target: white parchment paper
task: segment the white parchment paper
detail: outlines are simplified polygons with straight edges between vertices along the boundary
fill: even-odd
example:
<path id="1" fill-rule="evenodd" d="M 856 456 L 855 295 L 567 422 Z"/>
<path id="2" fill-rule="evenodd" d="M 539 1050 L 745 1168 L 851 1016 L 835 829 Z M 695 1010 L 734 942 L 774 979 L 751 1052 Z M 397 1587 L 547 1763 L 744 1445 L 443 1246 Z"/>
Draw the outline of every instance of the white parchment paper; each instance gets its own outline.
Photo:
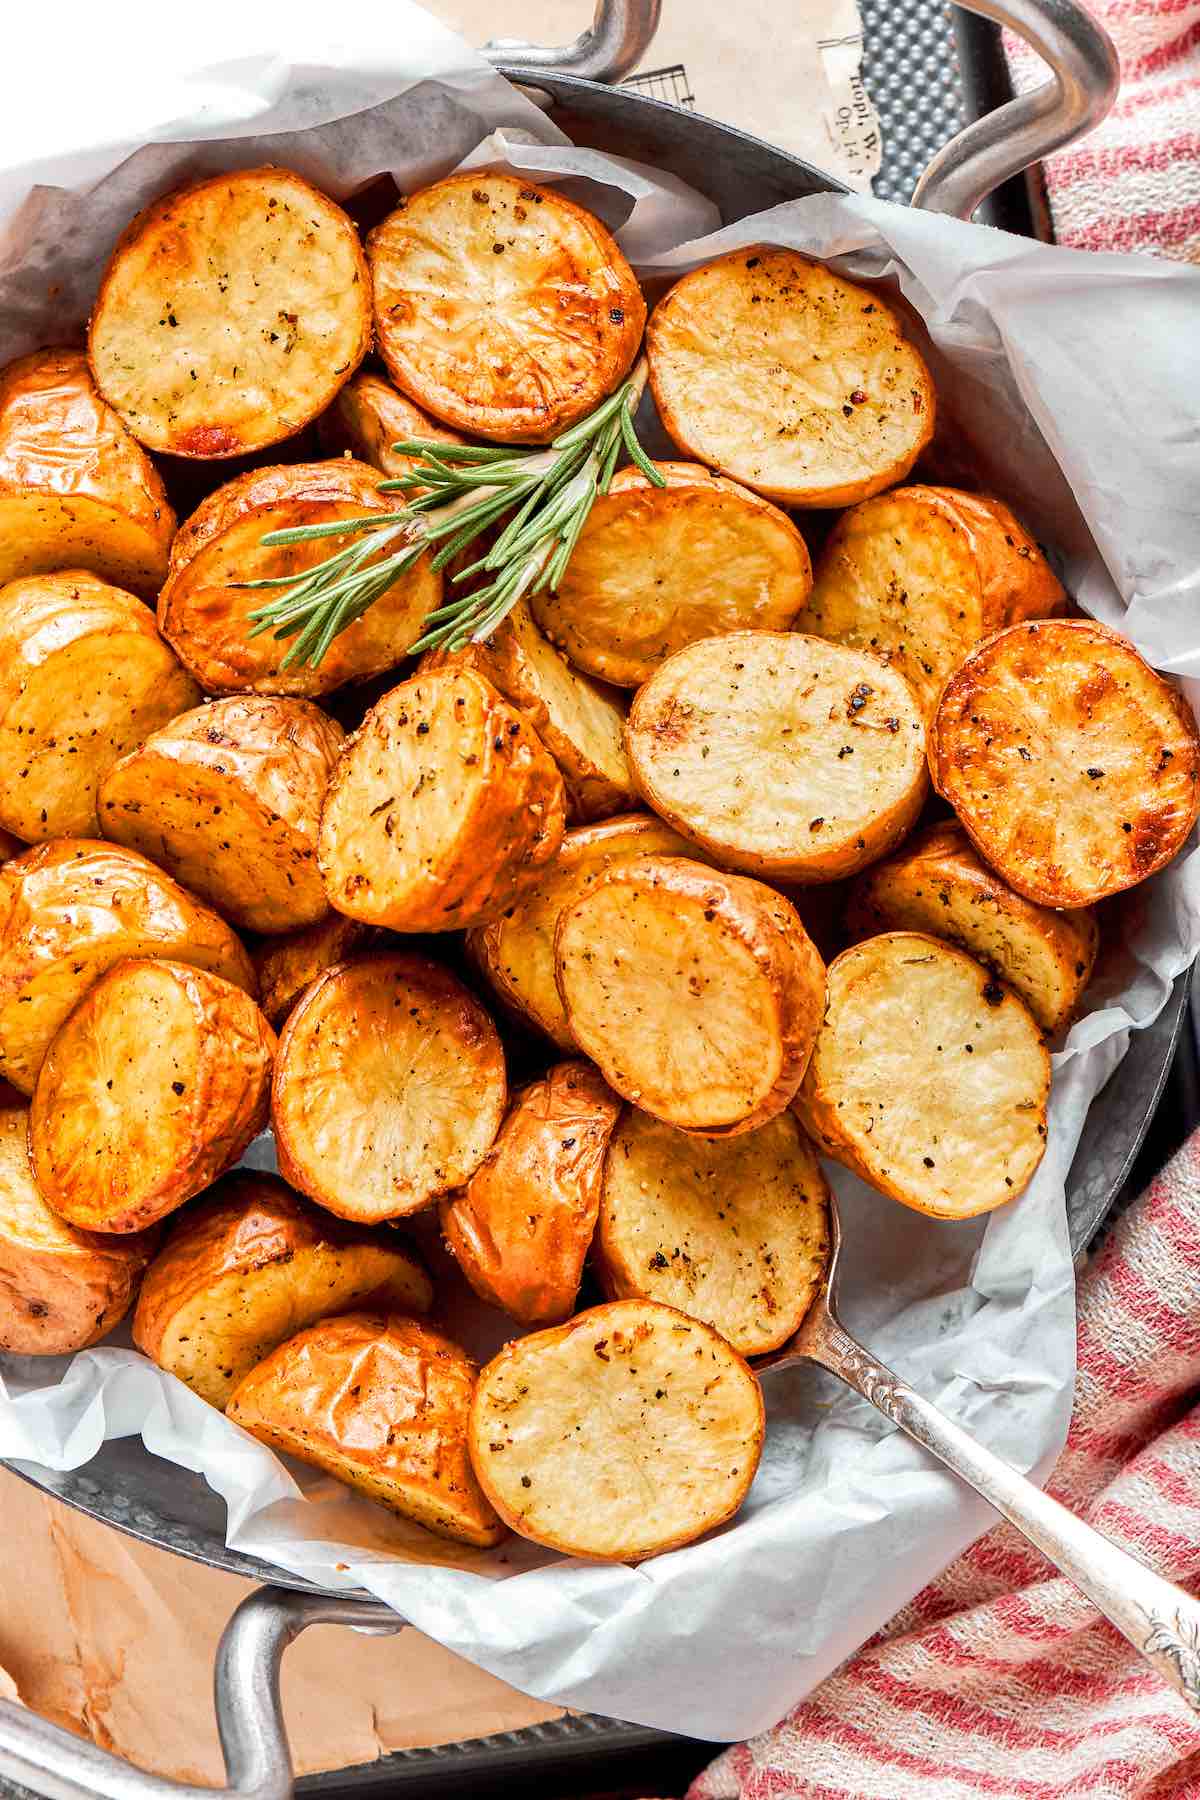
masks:
<path id="1" fill-rule="evenodd" d="M 204 69 L 172 49 L 149 82 L 144 63 L 111 88 L 81 83 L 80 107 L 42 116 L 27 91 L 0 118 L 0 359 L 80 331 L 99 267 L 127 216 L 166 185 L 205 171 L 269 160 L 292 165 L 340 197 L 387 169 L 405 186 L 437 176 L 468 156 L 562 179 L 614 224 L 643 274 L 673 274 L 739 243 L 791 243 L 856 275 L 897 284 L 923 328 L 941 395 L 972 444 L 978 467 L 1059 555 L 1070 590 L 1095 615 L 1121 624 L 1158 666 L 1200 676 L 1200 271 L 1129 257 L 1086 257 L 852 196 L 814 196 L 719 231 L 711 206 L 649 170 L 570 148 L 544 117 L 417 8 L 394 2 L 386 18 L 391 49 L 321 36 L 327 10 L 306 2 L 287 11 L 288 52 L 255 48 L 253 22 L 221 0 L 204 9 Z M 131 1350 L 109 1346 L 51 1362 L 8 1358 L 0 1374 L 0 1454 L 62 1469 L 83 1465 L 106 1438 L 139 1433 L 152 1452 L 200 1473 L 228 1504 L 228 1542 L 334 1589 L 369 1588 L 430 1635 L 529 1693 L 710 1739 L 740 1737 L 771 1724 L 992 1520 L 988 1510 L 868 1408 L 821 1375 L 792 1372 L 769 1378 L 770 1431 L 760 1475 L 737 1521 L 708 1540 L 634 1568 L 573 1564 L 516 1540 L 491 1553 L 439 1544 L 313 1473 L 284 1464 Z M 1047 1157 L 1027 1193 L 985 1222 L 936 1224 L 883 1200 L 837 1169 L 847 1240 L 846 1321 L 905 1376 L 1018 1467 L 1045 1472 L 1064 1436 L 1074 1375 L 1073 1279 L 1063 1204 L 1065 1178 L 1088 1104 L 1200 947 L 1200 861 L 1191 850 L 1119 912 L 1088 1010 L 1056 1055 Z M 505 1331 L 495 1316 L 471 1318 L 472 1347 L 485 1354 Z"/>

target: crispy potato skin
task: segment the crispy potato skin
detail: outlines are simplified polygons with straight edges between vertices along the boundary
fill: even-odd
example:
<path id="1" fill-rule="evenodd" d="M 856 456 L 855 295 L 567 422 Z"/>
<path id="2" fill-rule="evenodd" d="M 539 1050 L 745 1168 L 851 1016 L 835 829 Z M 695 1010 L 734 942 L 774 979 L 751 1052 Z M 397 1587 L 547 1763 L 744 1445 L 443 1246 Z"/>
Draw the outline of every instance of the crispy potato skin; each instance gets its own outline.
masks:
<path id="1" fill-rule="evenodd" d="M 913 692 L 903 678 L 870 655 L 797 633 L 741 632 L 693 644 L 668 659 L 637 694 L 628 720 L 627 743 L 635 779 L 648 805 L 715 860 L 748 873 L 800 884 L 833 880 L 852 874 L 894 847 L 914 824 L 927 793 L 924 723 Z"/>
<path id="2" fill-rule="evenodd" d="M 681 1128 L 716 1137 L 743 1133 L 763 1124 L 786 1107 L 800 1084 L 819 1027 L 825 996 L 825 967 L 790 902 L 761 883 L 702 867 L 684 858 L 645 856 L 612 867 L 560 916 L 555 939 L 556 978 L 574 1036 L 617 1092 L 646 1112 Z"/>
<path id="3" fill-rule="evenodd" d="M 254 971 L 242 944 L 225 922 L 136 852 L 101 841 L 66 839 L 31 849 L 0 868 L 0 1073 L 22 1092 L 31 1095 L 49 1043 L 74 1006 L 109 968 L 124 958 L 164 956 L 209 970 L 252 994 L 256 991 Z"/>
<path id="4" fill-rule="evenodd" d="M 157 1364 L 177 1376 L 212 1405 L 223 1409 L 238 1383 L 270 1353 L 298 1331 L 327 1316 L 362 1308 L 425 1314 L 433 1303 L 432 1283 L 413 1253 L 399 1241 L 346 1226 L 305 1203 L 279 1180 L 254 1170 L 227 1174 L 179 1220 L 145 1275 L 133 1323 L 134 1343 Z"/>
<path id="5" fill-rule="evenodd" d="M 944 687 L 929 733 L 929 764 L 935 787 L 949 801 L 982 856 L 1017 893 L 1044 906 L 1076 909 L 1128 888 L 1156 873 L 1178 853 L 1192 829 L 1200 802 L 1200 734 L 1188 703 L 1121 635 L 1090 620 L 1062 619 L 1009 627 L 978 646 Z"/>
<path id="6" fill-rule="evenodd" d="M 438 442 L 463 443 L 462 435 L 434 420 L 380 376 L 361 370 L 346 383 L 319 422 L 318 433 L 322 447 L 330 457 L 347 454 L 393 480 L 410 472 L 419 458 L 393 450 L 393 443 L 411 439 L 428 439 Z"/>
<path id="7" fill-rule="evenodd" d="M 98 387 L 135 437 L 154 450 L 202 460 L 242 454 L 288 439 L 326 406 L 371 346 L 370 277 L 356 231 L 341 209 L 297 174 L 267 167 L 221 174 L 160 197 L 135 217 L 120 238 L 102 278 L 89 328 L 89 358 Z"/>
<path id="8" fill-rule="evenodd" d="M 904 336 L 898 316 L 874 293 L 787 249 L 760 247 L 736 251 L 684 275 L 656 306 L 645 334 L 651 386 L 662 420 L 676 445 L 700 462 L 783 504 L 811 507 L 846 507 L 902 480 L 934 433 L 934 386 L 920 355 Z"/>
<path id="9" fill-rule="evenodd" d="M 476 1294 L 525 1324 L 550 1324 L 566 1318 L 573 1309 L 597 1218 L 605 1153 L 621 1104 L 590 1063 L 577 1061 L 557 1064 L 545 1076 L 519 1092 L 492 1149 L 463 1191 L 440 1203 L 440 1220 L 446 1243 Z"/>
<path id="10" fill-rule="evenodd" d="M 379 934 L 340 914 L 331 912 L 315 924 L 285 935 L 263 937 L 255 947 L 252 956 L 258 982 L 260 1009 L 277 1031 L 309 984 L 333 965 L 346 960 L 357 950 L 373 944 Z"/>
<path id="11" fill-rule="evenodd" d="M 55 1036 L 41 1066 L 30 1112 L 29 1143 L 35 1178 L 49 1205 L 71 1224 L 102 1232 L 137 1232 L 175 1210 L 235 1162 L 267 1122 L 275 1036 L 254 1002 L 240 988 L 207 971 L 164 959 L 130 959 L 114 966 L 91 988 Z"/>
<path id="12" fill-rule="evenodd" d="M 481 1371 L 470 1416 L 470 1455 L 482 1489 L 504 1522 L 524 1537 L 567 1554 L 597 1561 L 637 1561 L 681 1546 L 723 1523 L 740 1507 L 757 1470 L 766 1426 L 760 1387 L 743 1359 L 711 1328 L 670 1308 L 648 1301 L 619 1301 L 587 1310 L 564 1324 L 512 1342 Z"/>
<path id="13" fill-rule="evenodd" d="M 469 1409 L 477 1371 L 471 1360 L 454 1342 L 410 1318 L 358 1313 L 321 1322 L 291 1338 L 241 1381 L 229 1404 L 227 1414 L 263 1443 L 323 1470 L 370 1499 L 444 1537 L 484 1548 L 504 1537 L 504 1528 L 476 1480 L 467 1451 Z"/>
<path id="14" fill-rule="evenodd" d="M 128 1312 L 142 1273 L 156 1245 L 154 1232 L 118 1239 L 75 1229 L 51 1210 L 38 1190 L 28 1163 L 28 1109 L 0 1100 L 0 1350 L 20 1355 L 66 1354 L 101 1341 Z"/>
<path id="15" fill-rule="evenodd" d="M 694 463 L 657 463 L 668 485 L 661 490 L 633 465 L 617 472 L 607 494 L 596 501 L 556 592 L 542 591 L 529 602 L 538 624 L 577 667 L 624 688 L 640 686 L 668 656 L 695 640 L 741 629 L 783 630 L 790 626 L 812 585 L 811 564 L 804 539 L 786 514 L 760 496 Z"/>
<path id="16" fill-rule="evenodd" d="M 1036 905 L 1010 889 L 976 853 L 966 832 L 957 823 L 937 824 L 858 878 L 849 898 L 845 923 L 852 938 L 866 938 L 891 930 L 915 930 L 950 941 L 990 968 L 1022 998 L 1043 1030 L 1052 1036 L 1064 1031 L 1074 1018 L 1094 967 L 1100 937 L 1095 916 L 1087 910 L 1057 911 Z"/>
<path id="17" fill-rule="evenodd" d="M 16 580 L 0 590 L 0 820 L 30 844 L 61 836 L 98 836 L 96 790 L 111 764 L 180 712 L 199 702 L 199 689 L 157 632 L 153 612 L 134 596 L 80 569 Z"/>
<path id="18" fill-rule="evenodd" d="M 11 363 L 0 374 L 0 583 L 64 569 L 81 568 L 152 600 L 164 577 L 176 522 L 161 479 L 149 457 L 97 391 L 85 355 L 73 348 L 41 350 Z"/>
<path id="19" fill-rule="evenodd" d="M 647 310 L 638 283 L 616 243 L 598 219 L 551 189 L 540 189 L 505 173 L 476 171 L 449 177 L 412 196 L 368 236 L 368 254 L 373 275 L 377 345 L 395 385 L 435 417 L 462 431 L 500 442 L 548 441 L 593 410 L 629 371 L 641 340 Z"/>
<path id="20" fill-rule="evenodd" d="M 1034 1174 L 1044 1152 L 1051 1062 L 1037 1025 L 1022 1001 L 976 961 L 952 945 L 918 932 L 898 931 L 876 936 L 847 950 L 829 966 L 826 1016 L 794 1106 L 817 1145 L 885 1195 L 938 1218 L 972 1217 L 1018 1197 Z"/>
<path id="21" fill-rule="evenodd" d="M 557 766 L 527 722 L 486 679 L 470 669 L 447 669 L 416 676 L 383 696 L 348 740 L 329 786 L 319 834 L 319 860 L 329 902 L 335 909 L 364 923 L 409 933 L 461 929 L 492 918 L 532 884 L 562 842 L 566 796 Z"/>
<path id="22" fill-rule="evenodd" d="M 379 472 L 345 457 L 325 462 L 301 463 L 247 471 L 210 494 L 184 524 L 173 544 L 169 576 L 159 598 L 158 626 L 204 690 L 211 693 L 256 692 L 314 698 L 350 681 L 376 675 L 398 664 L 420 634 L 427 613 L 441 604 L 442 584 L 425 557 L 396 581 L 362 617 L 335 638 L 319 667 L 279 667 L 290 645 L 268 633 L 253 638 L 249 614 L 272 597 L 270 590 L 243 590 L 234 583 L 292 576 L 327 558 L 342 542 L 334 537 L 264 550 L 260 541 L 267 533 L 395 509 L 395 497 L 379 493 Z"/>
<path id="23" fill-rule="evenodd" d="M 241 928 L 263 933 L 287 931 L 318 923 L 329 911 L 316 859 L 317 834 L 328 781 L 343 743 L 342 727 L 309 702 L 290 698 L 249 695 L 217 700 L 189 711 L 158 732 L 111 768 L 100 787 L 99 808 L 104 835 L 155 858 L 173 875 Z"/>
<path id="24" fill-rule="evenodd" d="M 474 998 L 448 971 L 418 955 L 378 953 L 330 968 L 309 987 L 288 1018 L 281 1035 L 271 1102 L 280 1172 L 293 1185 L 333 1213 L 365 1224 L 407 1215 L 470 1179 L 493 1143 L 505 1112 L 506 1082 L 503 1051 L 492 1021 Z"/>
<path id="25" fill-rule="evenodd" d="M 877 654 L 907 677 L 928 715 L 946 681 L 976 642 L 1004 626 L 1062 611 L 1066 595 L 1037 544 L 1000 500 L 948 488 L 913 485 L 861 502 L 838 520 L 822 552 L 811 595 L 795 622 L 796 629 Z"/>

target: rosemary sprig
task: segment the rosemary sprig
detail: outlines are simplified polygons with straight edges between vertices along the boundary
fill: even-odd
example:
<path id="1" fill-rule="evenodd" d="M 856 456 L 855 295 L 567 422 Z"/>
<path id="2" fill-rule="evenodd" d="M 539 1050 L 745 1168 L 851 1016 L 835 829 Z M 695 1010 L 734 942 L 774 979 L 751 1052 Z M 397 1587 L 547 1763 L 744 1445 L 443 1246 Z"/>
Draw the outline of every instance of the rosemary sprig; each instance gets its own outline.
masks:
<path id="1" fill-rule="evenodd" d="M 451 598 L 429 614 L 411 652 L 487 639 L 524 595 L 557 588 L 596 497 L 607 492 L 623 449 L 655 486 L 666 482 L 638 441 L 632 418 L 646 377 L 642 365 L 592 413 L 541 450 L 459 445 L 420 439 L 402 440 L 392 449 L 419 459 L 407 475 L 380 483 L 380 491 L 405 493 L 407 501 L 393 512 L 271 532 L 260 541 L 267 548 L 331 537 L 356 539 L 298 575 L 237 583 L 241 588 L 286 590 L 249 614 L 253 637 L 269 631 L 278 639 L 293 639 L 280 666 L 320 665 L 335 636 L 359 618 L 420 557 L 432 549 L 431 567 L 441 570 L 489 527 L 510 515 L 490 551 L 452 577 L 456 583 L 485 573 L 492 578 L 472 591 Z"/>

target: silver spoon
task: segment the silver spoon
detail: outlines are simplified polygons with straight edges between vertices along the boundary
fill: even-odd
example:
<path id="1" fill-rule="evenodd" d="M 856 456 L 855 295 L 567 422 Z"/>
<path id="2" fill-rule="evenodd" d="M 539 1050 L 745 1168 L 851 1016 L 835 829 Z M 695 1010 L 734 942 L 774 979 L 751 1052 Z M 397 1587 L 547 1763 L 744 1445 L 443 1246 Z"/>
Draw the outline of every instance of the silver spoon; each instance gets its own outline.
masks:
<path id="1" fill-rule="evenodd" d="M 972 1437 L 850 1336 L 836 1316 L 836 1296 L 841 1235 L 836 1199 L 831 1194 L 830 1255 L 823 1285 L 796 1334 L 779 1350 L 754 1362 L 758 1374 L 804 1362 L 816 1364 L 838 1377 L 971 1486 L 1036 1547 L 1124 1634 L 1157 1673 L 1200 1713 L 1200 1602 L 1089 1526 Z"/>

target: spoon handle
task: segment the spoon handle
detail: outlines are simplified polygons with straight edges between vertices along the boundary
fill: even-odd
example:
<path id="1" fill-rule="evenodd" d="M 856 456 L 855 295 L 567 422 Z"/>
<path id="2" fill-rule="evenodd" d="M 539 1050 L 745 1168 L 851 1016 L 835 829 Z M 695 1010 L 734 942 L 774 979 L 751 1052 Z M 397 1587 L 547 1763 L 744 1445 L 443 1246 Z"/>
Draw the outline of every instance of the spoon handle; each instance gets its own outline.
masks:
<path id="1" fill-rule="evenodd" d="M 810 1314 L 803 1332 L 803 1354 L 843 1380 L 893 1422 L 968 1483 L 1037 1548 L 1125 1635 L 1157 1673 L 1200 1713 L 1200 1602 L 1116 1545 L 1040 1489 L 972 1437 L 860 1345 L 824 1307 Z"/>

